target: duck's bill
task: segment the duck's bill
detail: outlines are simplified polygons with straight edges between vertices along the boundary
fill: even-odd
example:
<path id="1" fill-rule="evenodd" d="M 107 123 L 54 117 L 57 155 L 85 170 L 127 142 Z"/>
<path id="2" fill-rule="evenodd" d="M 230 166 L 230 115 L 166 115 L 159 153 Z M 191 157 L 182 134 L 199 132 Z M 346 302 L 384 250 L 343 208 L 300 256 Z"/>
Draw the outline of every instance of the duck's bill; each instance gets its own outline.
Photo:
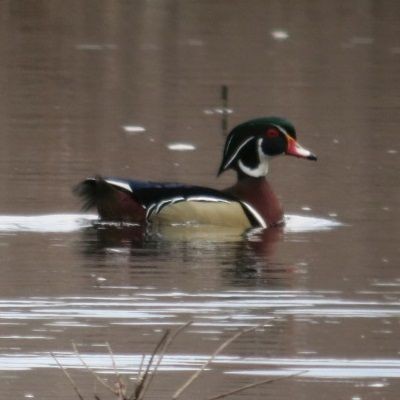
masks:
<path id="1" fill-rule="evenodd" d="M 317 159 L 316 155 L 315 155 L 310 151 L 301 146 L 298 142 L 293 139 L 288 141 L 288 146 L 286 152 L 286 154 L 300 158 L 303 158 L 316 161 Z"/>

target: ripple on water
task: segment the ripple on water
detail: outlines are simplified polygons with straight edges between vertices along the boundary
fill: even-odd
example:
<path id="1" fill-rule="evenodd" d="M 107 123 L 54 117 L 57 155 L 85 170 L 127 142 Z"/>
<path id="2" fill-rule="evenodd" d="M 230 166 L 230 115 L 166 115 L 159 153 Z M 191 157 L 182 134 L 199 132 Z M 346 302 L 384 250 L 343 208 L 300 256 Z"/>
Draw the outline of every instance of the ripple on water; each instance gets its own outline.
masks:
<path id="1" fill-rule="evenodd" d="M 400 317 L 400 301 L 360 299 L 348 300 L 340 298 L 337 292 L 280 291 L 276 290 L 210 292 L 206 293 L 164 292 L 133 290 L 130 296 L 62 297 L 16 299 L 0 300 L 0 323 L 19 323 L 32 320 L 43 320 L 54 325 L 94 324 L 98 325 L 100 319 L 110 323 L 143 324 L 157 324 L 170 321 L 174 324 L 177 319 L 186 318 L 187 314 L 195 315 L 197 324 L 215 326 L 237 324 L 237 326 L 246 326 L 279 317 L 314 318 L 332 319 L 336 323 L 349 317 L 368 318 Z"/>
<path id="2" fill-rule="evenodd" d="M 273 358 L 224 356 L 219 355 L 213 360 L 213 364 L 217 365 L 227 374 L 258 376 L 285 376 L 303 371 L 301 377 L 321 379 L 337 379 L 394 378 L 400 375 L 400 360 L 394 359 L 347 359 L 325 358 Z M 69 369 L 85 369 L 76 353 L 66 352 L 55 352 L 56 361 L 51 354 L 43 352 L 33 353 L 0 355 L 0 370 L 4 371 L 21 370 L 30 370 L 42 368 L 60 368 L 57 362 Z M 193 354 L 166 354 L 162 361 L 158 370 L 168 372 L 176 372 L 193 371 L 198 369 L 209 360 L 209 355 Z M 90 368 L 99 373 L 114 374 L 114 369 L 113 361 L 108 353 L 80 353 L 81 357 Z M 142 354 L 114 354 L 113 357 L 119 373 L 136 374 L 142 362 Z M 382 382 L 375 382 L 376 387 L 382 387 Z M 145 356 L 145 362 L 149 362 L 150 356 L 149 354 Z"/>
<path id="3" fill-rule="evenodd" d="M 48 214 L 46 215 L 6 215 L 0 216 L 0 232 L 71 232 L 80 230 L 84 228 L 91 227 L 98 220 L 98 216 L 94 214 Z M 309 216 L 291 215 L 285 217 L 286 222 L 285 231 L 289 233 L 294 232 L 303 232 L 331 230 L 338 227 L 343 226 L 343 224 L 333 219 L 329 219 Z"/>

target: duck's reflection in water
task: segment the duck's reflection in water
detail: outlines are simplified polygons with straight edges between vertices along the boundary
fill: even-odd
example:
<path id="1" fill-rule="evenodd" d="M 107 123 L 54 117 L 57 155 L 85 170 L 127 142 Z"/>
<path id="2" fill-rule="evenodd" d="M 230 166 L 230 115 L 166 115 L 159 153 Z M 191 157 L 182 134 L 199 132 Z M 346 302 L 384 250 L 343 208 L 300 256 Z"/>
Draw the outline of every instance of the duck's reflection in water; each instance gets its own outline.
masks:
<path id="1" fill-rule="evenodd" d="M 224 335 L 232 329 L 240 329 L 261 324 L 268 324 L 268 335 L 254 347 L 254 336 L 246 336 L 236 345 L 231 348 L 233 354 L 242 355 L 269 354 L 271 348 L 284 351 L 293 347 L 293 319 L 275 315 L 275 307 L 287 307 L 287 299 L 283 292 L 291 292 L 296 285 L 298 274 L 293 273 L 293 269 L 278 262 L 284 231 L 276 228 L 262 231 L 242 232 L 210 227 L 155 227 L 151 229 L 137 226 L 128 227 L 100 226 L 83 231 L 84 265 L 90 269 L 89 277 L 94 274 L 104 279 L 98 284 L 102 301 L 110 296 L 120 299 L 133 299 L 126 307 L 142 314 L 116 323 L 139 327 L 145 335 L 149 325 L 162 329 L 169 324 L 180 324 L 189 320 L 194 321 L 194 331 L 181 344 L 183 349 L 204 352 L 210 335 Z"/>
<path id="2" fill-rule="evenodd" d="M 156 274 L 158 269 L 168 264 L 169 275 L 188 273 L 192 270 L 196 270 L 196 274 L 210 275 L 210 279 L 216 275 L 224 281 L 224 286 L 247 286 L 258 287 L 262 286 L 287 287 L 288 281 L 292 281 L 292 267 L 276 262 L 274 255 L 283 237 L 283 230 L 279 228 L 242 232 L 238 230 L 206 226 L 160 226 L 156 227 L 105 225 L 100 224 L 84 231 L 84 252 L 87 258 L 95 260 L 97 266 L 102 265 L 112 268 L 124 265 L 135 268 L 137 274 L 147 266 L 146 274 L 151 270 Z"/>

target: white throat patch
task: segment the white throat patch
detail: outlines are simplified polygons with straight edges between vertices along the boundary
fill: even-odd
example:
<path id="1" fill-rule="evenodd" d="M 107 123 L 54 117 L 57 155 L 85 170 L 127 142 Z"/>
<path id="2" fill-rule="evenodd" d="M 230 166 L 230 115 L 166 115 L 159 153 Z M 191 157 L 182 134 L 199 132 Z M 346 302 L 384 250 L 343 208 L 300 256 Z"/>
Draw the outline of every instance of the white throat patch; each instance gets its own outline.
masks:
<path id="1" fill-rule="evenodd" d="M 262 148 L 262 138 L 260 138 L 257 142 L 257 148 L 258 156 L 260 161 L 258 165 L 254 168 L 251 168 L 247 166 L 240 160 L 238 161 L 238 165 L 241 170 L 243 173 L 252 177 L 259 177 L 266 176 L 268 172 L 269 168 L 269 157 L 263 153 Z"/>

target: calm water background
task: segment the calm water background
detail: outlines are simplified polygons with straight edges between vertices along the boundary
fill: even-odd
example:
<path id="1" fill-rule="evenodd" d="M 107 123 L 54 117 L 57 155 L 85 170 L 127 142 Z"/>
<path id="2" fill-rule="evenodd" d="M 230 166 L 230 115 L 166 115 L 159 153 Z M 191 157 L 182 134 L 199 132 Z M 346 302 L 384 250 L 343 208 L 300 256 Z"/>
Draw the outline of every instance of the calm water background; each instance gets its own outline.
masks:
<path id="1" fill-rule="evenodd" d="M 236 395 L 242 399 L 398 399 L 400 388 L 399 158 L 400 92 L 400 3 L 396 1 L 226 1 L 104 1 L 1 1 L 0 7 L 0 399 L 75 399 L 73 391 L 50 355 L 52 351 L 71 372 L 88 398 L 93 392 L 93 379 L 71 351 L 71 341 L 78 343 L 85 359 L 96 371 L 112 372 L 112 365 L 103 342 L 110 341 L 120 371 L 134 376 L 142 355 L 151 352 L 163 329 L 194 321 L 170 349 L 149 398 L 166 399 L 222 341 L 246 326 L 267 325 L 238 339 L 183 398 L 200 399 L 256 380 L 305 370 L 304 375 Z M 224 140 L 220 126 L 220 84 L 230 87 L 230 126 L 252 117 L 277 114 L 290 118 L 298 129 L 300 141 L 320 156 L 317 164 L 283 157 L 273 162 L 270 178 L 288 214 L 309 217 L 290 229 L 242 237 L 235 232 L 171 229 L 150 234 L 131 229 L 90 228 L 92 216 L 79 215 L 79 205 L 70 188 L 81 179 L 96 172 L 108 175 L 197 183 L 221 188 L 232 183 L 233 174 L 215 178 Z M 310 224 L 311 216 L 339 221 L 344 225 L 325 230 Z M 194 151 L 173 151 L 167 147 L 173 143 L 192 144 Z M 131 132 L 141 126 L 144 132 Z"/>

